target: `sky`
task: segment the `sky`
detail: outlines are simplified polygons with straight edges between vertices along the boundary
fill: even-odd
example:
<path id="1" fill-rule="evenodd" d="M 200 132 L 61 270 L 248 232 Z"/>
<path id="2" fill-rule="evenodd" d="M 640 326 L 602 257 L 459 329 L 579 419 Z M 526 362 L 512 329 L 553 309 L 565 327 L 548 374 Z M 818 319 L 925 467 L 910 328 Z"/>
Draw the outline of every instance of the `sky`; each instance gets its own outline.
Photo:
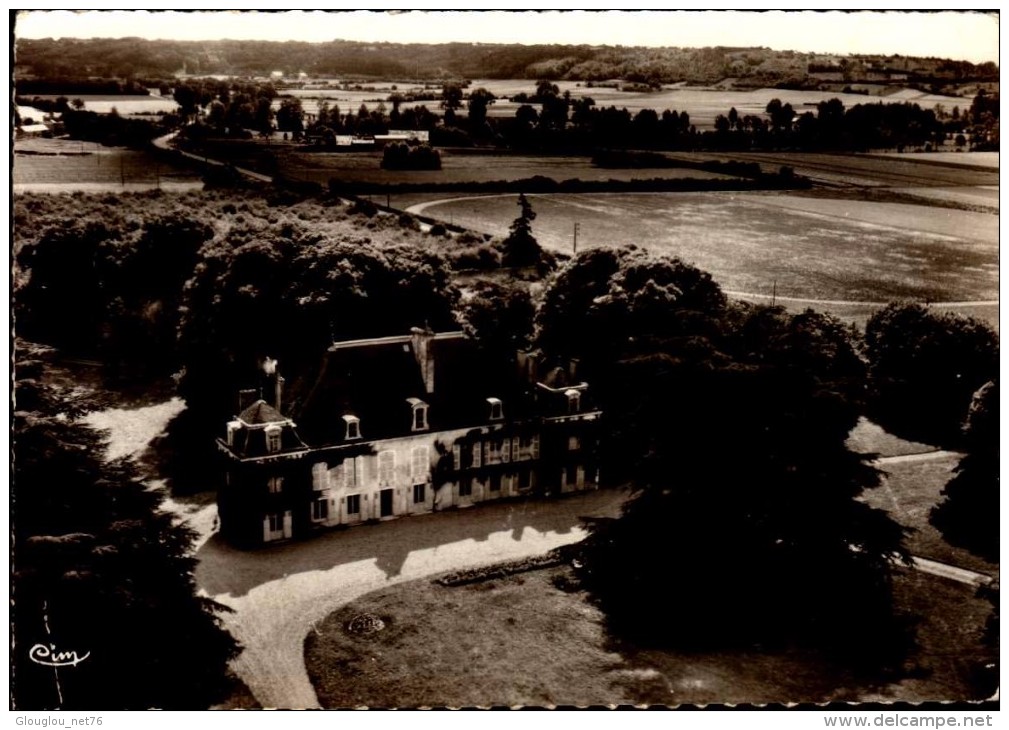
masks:
<path id="1" fill-rule="evenodd" d="M 135 37 L 192 40 L 234 39 L 323 41 L 342 40 L 402 42 L 556 43 L 569 44 L 667 46 L 760 46 L 780 50 L 845 54 L 870 53 L 941 57 L 976 62 L 999 61 L 998 12 L 851 12 L 615 11 L 595 12 L 572 10 L 544 12 L 411 11 L 287 12 L 273 13 L 221 11 L 193 13 L 115 10 L 77 12 L 36 10 L 19 15 L 15 29 L 16 37 L 45 38 Z"/>

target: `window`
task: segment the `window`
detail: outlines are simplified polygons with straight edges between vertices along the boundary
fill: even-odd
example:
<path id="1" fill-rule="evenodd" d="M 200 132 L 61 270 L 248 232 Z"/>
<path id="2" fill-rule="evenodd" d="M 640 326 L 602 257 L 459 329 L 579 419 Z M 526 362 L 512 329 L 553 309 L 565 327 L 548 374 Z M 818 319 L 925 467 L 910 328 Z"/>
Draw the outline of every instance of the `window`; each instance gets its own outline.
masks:
<path id="1" fill-rule="evenodd" d="M 472 495 L 472 481 L 470 477 L 465 477 L 460 481 L 459 488 L 459 497 L 467 497 Z"/>
<path id="2" fill-rule="evenodd" d="M 395 452 L 391 450 L 387 450 L 379 452 L 378 457 L 378 461 L 379 481 L 381 485 L 386 486 L 392 484 L 394 479 L 395 465 Z"/>
<path id="3" fill-rule="evenodd" d="M 477 468 L 482 466 L 482 447 L 480 442 L 476 442 L 472 444 L 472 466 Z"/>
<path id="4" fill-rule="evenodd" d="M 529 447 L 530 459 L 538 459 L 540 455 L 540 439 L 539 435 L 535 435 L 531 437 Z"/>
<path id="5" fill-rule="evenodd" d="M 577 485 L 577 465 L 569 465 L 566 469 L 566 485 Z"/>
<path id="6" fill-rule="evenodd" d="M 501 450 L 501 461 L 505 463 L 510 462 L 511 452 L 511 440 L 507 437 L 503 439 Z"/>
<path id="7" fill-rule="evenodd" d="M 345 459 L 342 466 L 345 486 L 348 488 L 355 488 L 357 485 L 356 460 L 353 456 L 349 458 Z"/>
<path id="8" fill-rule="evenodd" d="M 311 519 L 315 522 L 327 520 L 329 515 L 329 499 L 323 498 L 312 501 L 312 514 Z"/>
<path id="9" fill-rule="evenodd" d="M 568 451 L 576 451 L 580 449 L 580 438 L 576 435 L 570 435 L 568 441 Z"/>
<path id="10" fill-rule="evenodd" d="M 346 497 L 347 513 L 350 515 L 355 515 L 360 514 L 360 495 L 350 495 Z"/>
<path id="11" fill-rule="evenodd" d="M 416 398 L 410 398 L 406 400 L 412 406 L 412 431 L 422 431 L 428 429 L 428 422 L 427 417 L 428 405 L 422 401 Z"/>
<path id="12" fill-rule="evenodd" d="M 429 475 L 430 468 L 429 461 L 429 451 L 427 446 L 419 446 L 413 448 L 411 454 L 411 473 L 414 484 L 426 482 Z"/>
<path id="13" fill-rule="evenodd" d="M 501 489 L 501 474 L 492 474 L 489 478 L 489 488 L 491 492 L 499 492 Z"/>
<path id="14" fill-rule="evenodd" d="M 356 439 L 360 438 L 360 419 L 352 415 L 343 415 L 343 419 L 345 423 L 345 439 L 348 440 Z"/>
<path id="15" fill-rule="evenodd" d="M 517 488 L 521 490 L 529 489 L 531 485 L 530 472 L 526 470 L 522 470 L 518 472 L 517 479 Z"/>
<path id="16" fill-rule="evenodd" d="M 265 429 L 266 439 L 266 447 L 268 453 L 275 453 L 281 451 L 281 428 L 278 426 L 270 426 Z"/>
<path id="17" fill-rule="evenodd" d="M 330 475 L 326 463 L 322 462 L 313 465 L 312 470 L 312 482 L 314 491 L 320 491 L 329 489 L 330 485 L 329 477 Z"/>
<path id="18" fill-rule="evenodd" d="M 461 469 L 462 459 L 461 453 L 462 455 L 461 445 L 455 444 L 452 448 L 453 465 L 453 469 L 457 471 Z"/>
<path id="19" fill-rule="evenodd" d="M 272 476 L 268 478 L 267 484 L 269 493 L 274 494 L 281 493 L 283 488 L 283 476 Z"/>
<path id="20" fill-rule="evenodd" d="M 283 533 L 283 519 L 281 514 L 277 513 L 274 513 L 267 515 L 269 533 Z"/>
<path id="21" fill-rule="evenodd" d="M 413 485 L 413 500 L 414 504 L 426 502 L 426 485 L 422 483 Z"/>
<path id="22" fill-rule="evenodd" d="M 490 411 L 489 416 L 490 420 L 501 420 L 503 417 L 503 410 L 502 401 L 497 398 L 486 398 L 487 401 L 490 407 Z"/>
<path id="23" fill-rule="evenodd" d="M 521 452 L 521 439 L 517 436 L 512 438 L 511 455 L 512 461 L 518 461 L 524 458 Z"/>
<path id="24" fill-rule="evenodd" d="M 577 414 L 580 410 L 580 392 L 574 389 L 570 389 L 565 392 L 568 402 L 568 414 Z"/>

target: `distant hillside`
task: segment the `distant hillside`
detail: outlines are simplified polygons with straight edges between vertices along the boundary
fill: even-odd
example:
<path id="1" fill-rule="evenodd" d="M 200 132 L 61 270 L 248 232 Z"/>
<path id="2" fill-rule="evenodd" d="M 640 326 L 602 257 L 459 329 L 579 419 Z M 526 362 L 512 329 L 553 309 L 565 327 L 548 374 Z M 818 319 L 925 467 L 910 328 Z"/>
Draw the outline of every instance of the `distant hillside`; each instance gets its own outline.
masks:
<path id="1" fill-rule="evenodd" d="M 539 78 L 599 81 L 618 78 L 643 83 L 715 83 L 729 78 L 737 86 L 807 85 L 824 80 L 845 82 L 952 83 L 999 80 L 997 64 L 895 56 L 843 56 L 752 48 L 664 48 L 496 44 L 406 44 L 336 41 L 325 43 L 238 41 L 213 41 L 193 42 L 124 38 L 120 39 L 21 39 L 15 44 L 17 78 L 57 79 L 104 78 L 167 78 L 176 74 L 266 76 L 278 70 L 291 77 L 303 72 L 311 76 L 400 80 L 479 78 Z"/>

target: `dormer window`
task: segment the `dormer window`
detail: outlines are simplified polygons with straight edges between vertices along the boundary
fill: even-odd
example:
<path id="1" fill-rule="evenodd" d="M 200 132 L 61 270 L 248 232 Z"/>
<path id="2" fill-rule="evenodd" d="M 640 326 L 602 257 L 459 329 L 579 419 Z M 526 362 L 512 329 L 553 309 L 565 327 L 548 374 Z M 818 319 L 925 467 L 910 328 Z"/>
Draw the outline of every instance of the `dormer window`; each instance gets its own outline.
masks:
<path id="1" fill-rule="evenodd" d="M 575 414 L 580 412 L 580 405 L 581 395 L 579 391 L 574 389 L 570 389 L 565 392 L 568 403 L 568 414 Z"/>
<path id="2" fill-rule="evenodd" d="M 360 432 L 360 420 L 358 417 L 351 415 L 345 415 L 342 417 L 345 424 L 345 440 L 359 439 L 361 437 Z"/>
<path id="3" fill-rule="evenodd" d="M 281 449 L 281 434 L 282 430 L 280 426 L 272 425 L 265 428 L 266 444 L 267 453 L 278 453 Z"/>
<path id="4" fill-rule="evenodd" d="M 491 397 L 486 399 L 490 409 L 489 415 L 489 419 L 493 421 L 503 419 L 503 407 L 501 399 Z"/>
<path id="5" fill-rule="evenodd" d="M 412 431 L 423 431 L 428 429 L 428 404 L 416 398 L 410 398 L 406 400 L 412 409 Z"/>

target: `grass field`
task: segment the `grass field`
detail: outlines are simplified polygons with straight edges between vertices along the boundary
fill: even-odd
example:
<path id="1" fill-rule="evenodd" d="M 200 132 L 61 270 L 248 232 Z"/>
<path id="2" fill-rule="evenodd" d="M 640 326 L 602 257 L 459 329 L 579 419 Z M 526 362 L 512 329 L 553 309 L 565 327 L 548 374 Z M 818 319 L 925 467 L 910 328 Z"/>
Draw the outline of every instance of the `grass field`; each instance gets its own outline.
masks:
<path id="1" fill-rule="evenodd" d="M 66 95 L 73 99 L 80 99 L 85 103 L 84 110 L 99 113 L 110 113 L 114 107 L 119 114 L 124 116 L 138 113 L 151 114 L 163 111 L 172 113 L 178 109 L 178 104 L 170 97 L 130 95 Z M 55 100 L 60 95 L 37 95 L 43 99 Z"/>
<path id="2" fill-rule="evenodd" d="M 777 297 L 871 304 L 902 298 L 955 302 L 998 299 L 998 216 L 930 207 L 751 193 L 685 193 L 673 194 L 617 193 L 530 196 L 537 215 L 532 231 L 541 243 L 551 248 L 571 251 L 574 223 L 579 223 L 578 249 L 596 246 L 632 244 L 680 257 L 711 273 L 725 290 L 770 295 L 776 286 Z M 410 209 L 493 235 L 504 235 L 516 214 L 515 195 L 462 198 Z"/>
<path id="3" fill-rule="evenodd" d="M 12 178 L 15 192 L 68 192 L 72 191 L 99 192 L 112 192 L 146 190 L 160 186 L 167 190 L 186 190 L 203 188 L 201 178 L 189 170 L 177 167 L 146 152 L 117 147 L 106 147 L 89 142 L 52 139 L 30 139 L 16 142 Z"/>
<path id="4" fill-rule="evenodd" d="M 307 180 L 327 184 L 330 178 L 371 183 L 426 183 L 479 182 L 530 178 L 538 175 L 561 181 L 575 178 L 583 180 L 623 180 L 657 178 L 670 179 L 682 178 L 697 179 L 732 179 L 728 175 L 684 168 L 632 169 L 606 169 L 592 166 L 590 158 L 570 156 L 504 155 L 468 153 L 457 153 L 442 151 L 442 171 L 388 171 L 380 168 L 381 152 L 314 153 L 285 152 L 278 155 L 279 170 L 284 176 L 298 180 Z"/>
<path id="5" fill-rule="evenodd" d="M 911 154 L 894 157 L 890 155 L 795 152 L 738 152 L 726 153 L 676 152 L 670 156 L 696 161 L 712 159 L 735 160 L 760 163 L 766 170 L 775 171 L 784 165 L 792 167 L 796 173 L 816 181 L 835 186 L 902 187 L 969 187 L 999 185 L 998 168 L 992 169 L 988 162 L 976 166 L 967 163 L 973 156 L 964 154 L 955 157 L 952 162 L 923 154 Z"/>
<path id="6" fill-rule="evenodd" d="M 971 681 L 974 668 L 995 655 L 980 644 L 979 631 L 989 608 L 969 587 L 918 574 L 899 572 L 895 588 L 898 608 L 923 616 L 917 630 L 919 646 L 908 664 L 908 676 L 885 680 L 861 677 L 811 651 L 678 652 L 631 645 L 609 634 L 600 611 L 583 594 L 559 591 L 550 580 L 568 570 L 557 567 L 463 587 L 447 588 L 422 580 L 372 594 L 330 615 L 306 638 L 306 665 L 323 707 L 402 707 L 435 706 L 757 703 L 887 700 L 964 700 L 978 697 Z M 363 638 L 343 630 L 351 619 L 366 611 L 382 618 L 387 628 Z"/>
<path id="7" fill-rule="evenodd" d="M 592 97 L 598 107 L 627 108 L 633 115 L 642 109 L 687 111 L 692 122 L 699 130 L 713 129 L 715 116 L 728 114 L 730 108 L 735 107 L 740 115 L 764 115 L 767 104 L 773 97 L 792 105 L 798 113 L 815 109 L 818 102 L 837 97 L 848 107 L 858 104 L 909 100 L 928 109 L 940 103 L 948 108 L 969 106 L 969 99 L 932 95 L 906 89 L 894 98 L 826 91 L 809 91 L 778 89 L 737 90 L 675 84 L 653 92 L 631 92 L 609 87 L 587 87 L 583 82 L 555 81 L 561 93 L 568 91 L 574 99 L 584 96 Z M 381 101 L 388 108 L 389 91 L 366 88 L 361 90 L 287 90 L 283 92 L 302 99 L 303 106 L 308 113 L 316 113 L 323 97 L 331 106 L 338 105 L 343 113 L 357 110 L 362 104 L 373 111 Z M 474 79 L 467 91 L 483 87 L 500 98 L 487 110 L 490 117 L 513 117 L 520 104 L 507 99 L 520 93 L 535 94 L 536 81 L 532 79 Z M 435 111 L 438 107 L 439 101 L 424 101 L 415 103 L 405 102 L 401 108 L 422 104 Z M 415 84 L 399 84 L 399 94 L 423 90 Z M 440 89 L 428 89 L 425 93 L 439 94 Z M 380 86 L 388 87 L 390 83 L 383 82 Z M 459 113 L 465 116 L 465 106 Z"/>
<path id="8" fill-rule="evenodd" d="M 962 549 L 949 545 L 928 521 L 931 509 L 943 499 L 940 493 L 952 476 L 959 459 L 958 454 L 940 458 L 920 461 L 909 461 L 886 464 L 882 468 L 886 475 L 884 483 L 878 488 L 866 491 L 862 497 L 867 503 L 890 512 L 898 522 L 913 530 L 906 542 L 914 555 L 998 577 L 998 567 Z"/>

